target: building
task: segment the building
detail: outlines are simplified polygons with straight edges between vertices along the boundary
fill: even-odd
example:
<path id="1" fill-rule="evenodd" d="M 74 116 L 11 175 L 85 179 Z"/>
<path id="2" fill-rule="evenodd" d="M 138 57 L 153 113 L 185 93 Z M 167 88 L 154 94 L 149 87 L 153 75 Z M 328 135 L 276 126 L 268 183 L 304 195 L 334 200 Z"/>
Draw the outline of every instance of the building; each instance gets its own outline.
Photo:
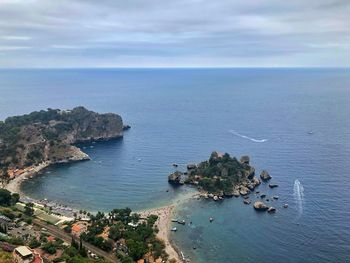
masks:
<path id="1" fill-rule="evenodd" d="M 34 260 L 34 255 L 33 253 L 28 247 L 24 246 L 20 246 L 14 249 L 13 256 L 16 263 L 32 263 Z"/>
<path id="2" fill-rule="evenodd" d="M 0 214 L 0 227 L 3 229 L 7 229 L 8 225 L 11 223 L 11 219 L 9 219 L 9 218 L 5 216 Z"/>
<path id="3" fill-rule="evenodd" d="M 43 263 L 43 260 L 39 253 L 36 253 L 36 252 L 29 249 L 28 247 L 24 246 L 20 246 L 16 248 L 15 248 L 13 252 L 13 257 L 15 262 L 18 263 Z"/>
<path id="4" fill-rule="evenodd" d="M 88 225 L 86 222 L 77 222 L 72 225 L 72 231 L 71 231 L 73 236 L 78 237 L 80 237 L 81 234 L 87 231 Z"/>

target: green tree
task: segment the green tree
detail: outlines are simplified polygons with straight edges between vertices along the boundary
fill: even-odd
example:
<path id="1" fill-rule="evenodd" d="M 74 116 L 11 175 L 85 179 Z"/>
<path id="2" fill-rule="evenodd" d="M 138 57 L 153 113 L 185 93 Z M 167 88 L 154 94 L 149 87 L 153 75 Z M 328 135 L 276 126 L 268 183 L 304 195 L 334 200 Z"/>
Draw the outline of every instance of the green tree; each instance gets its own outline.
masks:
<path id="1" fill-rule="evenodd" d="M 127 240 L 127 246 L 129 250 L 129 254 L 135 261 L 142 258 L 144 254 L 148 253 L 147 252 L 147 247 L 145 243 L 145 242 L 140 241 L 136 241 L 132 239 L 128 239 L 130 240 Z"/>
<path id="2" fill-rule="evenodd" d="M 41 244 L 42 243 L 35 238 L 33 238 L 29 243 L 29 247 L 33 249 L 36 248 L 38 248 Z"/>
<path id="3" fill-rule="evenodd" d="M 45 243 L 42 247 L 43 250 L 52 255 L 53 254 L 55 254 L 57 250 L 56 245 L 52 242 L 49 242 Z"/>
<path id="4" fill-rule="evenodd" d="M 0 205 L 3 206 L 10 206 L 11 204 L 11 199 L 12 197 L 10 191 L 9 191 L 5 189 L 0 189 Z"/>
<path id="5" fill-rule="evenodd" d="M 13 193 L 11 196 L 11 205 L 15 205 L 19 200 L 20 199 L 20 195 L 17 193 Z"/>
<path id="6" fill-rule="evenodd" d="M 34 214 L 34 204 L 32 203 L 26 203 L 24 210 L 24 213 L 28 216 L 33 216 Z"/>

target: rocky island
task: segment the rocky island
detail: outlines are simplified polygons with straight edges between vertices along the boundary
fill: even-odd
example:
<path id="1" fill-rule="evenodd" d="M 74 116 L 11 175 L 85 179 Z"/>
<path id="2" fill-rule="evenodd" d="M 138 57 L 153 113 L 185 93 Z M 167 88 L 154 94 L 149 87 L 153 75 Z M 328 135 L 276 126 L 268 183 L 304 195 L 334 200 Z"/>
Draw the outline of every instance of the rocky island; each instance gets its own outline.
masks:
<path id="1" fill-rule="evenodd" d="M 74 145 L 77 143 L 102 140 L 109 140 L 119 138 L 123 136 L 123 130 L 131 127 L 129 126 L 123 126 L 123 122 L 121 116 L 112 113 L 102 114 L 90 111 L 83 107 L 77 107 L 71 110 L 48 109 L 20 116 L 10 117 L 0 122 L 0 176 L 3 178 L 12 179 L 24 173 L 33 172 L 37 171 L 51 164 L 61 163 L 84 160 L 88 160 L 90 157 Z"/>
<path id="2" fill-rule="evenodd" d="M 245 196 L 255 189 L 261 182 L 255 175 L 255 168 L 249 164 L 250 160 L 248 156 L 242 156 L 239 162 L 235 157 L 231 157 L 228 153 L 222 154 L 217 152 L 213 152 L 208 161 L 204 161 L 198 164 L 191 164 L 187 165 L 187 172 L 184 173 L 177 171 L 169 175 L 168 180 L 171 184 L 175 185 L 188 184 L 195 185 L 203 192 L 207 193 L 210 197 L 217 198 L 236 196 Z"/>
<path id="3" fill-rule="evenodd" d="M 261 184 L 261 182 L 267 182 L 272 178 L 266 170 L 262 170 L 259 178 L 255 175 L 256 171 L 254 167 L 250 165 L 250 160 L 249 156 L 242 156 L 239 160 L 234 157 L 231 157 L 228 153 L 222 154 L 215 151 L 210 156 L 209 160 L 201 162 L 198 164 L 187 164 L 187 172 L 176 171 L 168 176 L 169 183 L 175 186 L 187 184 L 196 186 L 201 193 L 206 198 L 210 198 L 216 201 L 221 200 L 226 197 L 237 197 L 242 196 L 244 199 L 244 204 L 250 205 L 249 194 L 253 193 L 255 188 Z M 261 211 L 267 211 L 270 213 L 276 212 L 275 208 L 266 206 L 261 200 L 253 204 L 254 210 Z M 261 194 L 257 190 L 255 194 L 262 199 L 266 198 L 266 194 Z M 276 184 L 269 184 L 270 189 L 279 186 Z M 271 199 L 278 200 L 277 195 Z"/>

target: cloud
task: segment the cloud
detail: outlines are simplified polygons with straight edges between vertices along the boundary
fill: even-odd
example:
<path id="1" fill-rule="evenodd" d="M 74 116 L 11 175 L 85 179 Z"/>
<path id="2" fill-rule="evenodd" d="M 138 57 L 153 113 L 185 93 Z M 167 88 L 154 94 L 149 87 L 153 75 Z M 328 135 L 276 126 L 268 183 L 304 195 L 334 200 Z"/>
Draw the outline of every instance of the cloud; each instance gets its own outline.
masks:
<path id="1" fill-rule="evenodd" d="M 0 37 L 5 40 L 12 40 L 25 41 L 31 39 L 30 37 L 26 36 L 19 36 L 11 35 L 8 35 Z"/>
<path id="2" fill-rule="evenodd" d="M 350 21 L 348 17 L 350 10 L 350 0 L 302 0 L 286 1 L 274 0 L 266 1 L 252 0 L 248 1 L 232 0 L 211 1 L 207 0 L 176 0 L 172 1 L 154 0 L 145 1 L 133 0 L 126 1 L 120 0 L 72 0 L 50 1 L 38 0 L 16 1 L 0 0 L 0 51 L 2 52 L 1 67 L 84 67 L 103 66 L 109 67 L 130 66 L 273 66 L 279 65 L 290 66 L 350 66 L 350 56 L 348 51 L 350 44 Z"/>
<path id="3" fill-rule="evenodd" d="M 29 49 L 32 47 L 26 46 L 0 46 L 0 51 L 11 51 L 22 50 Z"/>

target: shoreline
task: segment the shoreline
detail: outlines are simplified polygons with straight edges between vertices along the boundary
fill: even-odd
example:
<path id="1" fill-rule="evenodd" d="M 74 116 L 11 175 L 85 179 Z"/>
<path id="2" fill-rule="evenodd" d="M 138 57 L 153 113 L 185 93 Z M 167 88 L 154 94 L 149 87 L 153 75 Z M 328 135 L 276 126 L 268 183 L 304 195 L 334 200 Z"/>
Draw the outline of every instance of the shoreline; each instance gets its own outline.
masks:
<path id="1" fill-rule="evenodd" d="M 24 193 L 20 189 L 22 182 L 28 179 L 30 179 L 29 177 L 36 175 L 38 173 L 42 170 L 50 166 L 52 164 L 49 162 L 44 162 L 32 168 L 32 170 L 28 171 L 25 172 L 19 175 L 12 179 L 6 184 L 1 187 L 5 189 L 6 189 L 12 193 L 18 193 L 21 197 L 25 197 Z"/>
<path id="2" fill-rule="evenodd" d="M 170 239 L 169 235 L 170 229 L 171 217 L 173 213 L 175 206 L 176 205 L 172 204 L 167 206 L 141 211 L 136 213 L 140 214 L 141 218 L 145 218 L 151 215 L 157 215 L 158 217 L 157 221 L 156 222 L 156 226 L 158 229 L 157 237 L 163 241 L 164 241 L 165 246 L 165 250 L 169 257 L 168 261 L 171 259 L 175 259 L 177 263 L 178 262 L 183 262 L 183 261 L 180 257 L 178 249 L 176 247 Z"/>
<path id="3" fill-rule="evenodd" d="M 144 209 L 139 210 L 133 212 L 140 214 L 141 217 L 146 217 L 152 214 L 159 216 L 156 222 L 156 226 L 158 229 L 157 237 L 164 241 L 165 246 L 165 250 L 169 257 L 168 262 L 170 259 L 174 259 L 178 262 L 186 262 L 183 258 L 180 250 L 176 245 L 170 238 L 171 221 L 175 208 L 185 202 L 193 198 L 197 198 L 201 196 L 201 193 L 195 192 L 190 192 L 185 194 L 180 197 L 175 199 L 168 205 L 159 207 L 155 206 L 154 208 Z M 24 202 L 32 202 L 39 206 L 43 206 L 43 204 L 51 204 L 57 209 L 54 209 L 57 213 L 66 218 L 71 217 L 71 213 L 79 211 L 65 205 L 59 204 L 55 202 L 50 202 L 45 199 L 44 200 L 40 200 L 26 196 L 21 190 L 21 185 L 24 181 L 29 179 L 44 169 L 50 166 L 52 163 L 48 162 L 44 162 L 36 166 L 32 169 L 21 174 L 10 180 L 6 185 L 2 185 L 2 188 L 6 189 L 12 193 L 18 193 Z"/>
<path id="4" fill-rule="evenodd" d="M 157 237 L 165 242 L 165 250 L 169 257 L 168 261 L 174 258 L 178 262 L 188 262 L 183 257 L 180 250 L 175 243 L 171 240 L 170 235 L 171 224 L 171 220 L 173 217 L 175 209 L 180 205 L 189 200 L 200 197 L 200 193 L 194 192 L 190 192 L 176 199 L 170 204 L 165 206 L 152 208 L 138 211 L 134 211 L 142 217 L 146 217 L 153 214 L 158 216 L 156 223 L 158 230 Z"/>

